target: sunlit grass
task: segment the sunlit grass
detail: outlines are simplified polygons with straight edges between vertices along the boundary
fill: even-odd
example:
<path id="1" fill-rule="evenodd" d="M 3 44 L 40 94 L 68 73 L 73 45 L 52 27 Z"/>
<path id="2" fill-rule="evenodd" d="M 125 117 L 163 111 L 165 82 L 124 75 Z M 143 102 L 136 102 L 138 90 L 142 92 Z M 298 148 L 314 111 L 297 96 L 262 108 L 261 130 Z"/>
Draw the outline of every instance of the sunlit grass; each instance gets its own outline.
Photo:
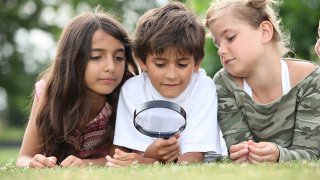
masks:
<path id="1" fill-rule="evenodd" d="M 320 179 L 320 161 L 310 162 L 297 162 L 274 164 L 251 165 L 247 164 L 240 165 L 229 162 L 209 163 L 205 164 L 187 165 L 168 164 L 166 165 L 158 164 L 147 166 L 140 166 L 140 165 L 122 168 L 118 169 L 103 167 L 71 168 L 37 169 L 18 168 L 14 166 L 19 149 L 18 148 L 13 148 L 9 149 L 0 149 L 0 179 L 17 179 L 21 180 L 26 179 L 44 179 L 48 180 L 67 179 L 72 179 L 76 180 L 81 179 L 113 179 L 117 180 L 130 179 L 140 180 L 141 179 L 150 179 L 154 180 L 161 179 L 180 179 L 184 180 L 193 179 L 241 179 L 254 179 L 265 180 L 278 179 L 285 180 L 289 179 L 318 180 Z"/>
<path id="2" fill-rule="evenodd" d="M 280 179 L 286 180 L 287 179 L 320 180 L 320 161 L 316 162 L 297 162 L 277 164 L 247 165 L 249 164 L 241 165 L 228 162 L 191 165 L 172 165 L 174 164 L 163 165 L 159 164 L 147 166 L 135 166 L 116 169 L 104 167 L 71 168 L 38 169 L 15 168 L 14 162 L 1 163 L 0 168 L 0 179 L 44 179 L 48 180 L 65 179 L 114 179 L 118 180 L 129 179 L 133 179 L 137 180 L 144 179 L 150 179 L 154 180 L 159 179 L 182 179 L 184 180 L 191 179 L 257 179 L 261 180 Z"/>

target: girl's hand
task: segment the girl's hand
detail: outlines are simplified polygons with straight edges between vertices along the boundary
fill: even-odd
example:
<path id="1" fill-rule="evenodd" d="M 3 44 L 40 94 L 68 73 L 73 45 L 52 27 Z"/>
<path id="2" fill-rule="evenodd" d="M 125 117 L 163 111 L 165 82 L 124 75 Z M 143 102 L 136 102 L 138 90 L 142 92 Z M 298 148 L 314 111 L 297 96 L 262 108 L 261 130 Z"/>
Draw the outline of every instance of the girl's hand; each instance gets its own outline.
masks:
<path id="1" fill-rule="evenodd" d="M 174 136 L 176 137 L 170 137 L 170 138 L 166 140 L 162 139 L 156 139 L 153 143 L 149 145 L 144 154 L 144 157 L 147 158 L 152 158 L 161 162 L 172 162 L 176 160 L 179 157 L 180 153 L 180 149 L 178 140 L 179 136 Z"/>
<path id="2" fill-rule="evenodd" d="M 106 156 L 107 161 L 106 165 L 110 167 L 119 167 L 132 165 L 136 164 L 142 160 L 142 155 L 140 155 L 136 153 L 129 153 L 122 151 L 119 149 L 115 149 L 115 153 L 113 159 L 110 155 Z"/>
<path id="3" fill-rule="evenodd" d="M 241 163 L 248 162 L 248 155 L 249 153 L 248 142 L 241 142 L 241 143 L 233 145 L 230 148 L 230 159 L 238 163 Z"/>
<path id="4" fill-rule="evenodd" d="M 65 159 L 62 161 L 60 165 L 63 167 L 82 167 L 86 166 L 86 165 L 85 161 L 79 158 L 72 155 L 69 156 Z"/>
<path id="5" fill-rule="evenodd" d="M 248 141 L 249 145 L 249 154 L 248 158 L 249 162 L 253 164 L 257 164 L 265 162 L 277 162 L 279 158 L 279 150 L 275 143 L 265 142 L 256 143 L 250 140 Z"/>
<path id="6" fill-rule="evenodd" d="M 49 157 L 45 157 L 44 155 L 40 154 L 36 154 L 31 160 L 29 163 L 29 167 L 34 168 L 51 168 L 56 167 L 56 164 L 57 158 L 53 156 Z"/>

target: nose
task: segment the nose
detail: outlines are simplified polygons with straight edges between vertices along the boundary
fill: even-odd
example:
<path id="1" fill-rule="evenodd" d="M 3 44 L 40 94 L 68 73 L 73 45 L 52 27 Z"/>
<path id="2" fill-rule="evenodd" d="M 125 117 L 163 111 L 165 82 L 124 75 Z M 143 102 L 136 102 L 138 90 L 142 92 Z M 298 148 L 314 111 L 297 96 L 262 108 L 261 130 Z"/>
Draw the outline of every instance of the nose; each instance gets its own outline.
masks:
<path id="1" fill-rule="evenodd" d="M 114 72 L 115 67 L 115 63 L 113 57 L 111 56 L 106 56 L 106 58 L 104 60 L 104 71 L 109 72 Z"/>
<path id="2" fill-rule="evenodd" d="M 218 55 L 221 56 L 224 54 L 226 54 L 226 50 L 227 52 L 225 45 L 222 43 L 220 43 L 218 50 Z"/>
<path id="3" fill-rule="evenodd" d="M 171 79 L 175 79 L 177 76 L 176 67 L 175 69 L 174 65 L 170 65 L 172 66 L 169 66 L 167 71 L 166 72 L 166 78 Z"/>

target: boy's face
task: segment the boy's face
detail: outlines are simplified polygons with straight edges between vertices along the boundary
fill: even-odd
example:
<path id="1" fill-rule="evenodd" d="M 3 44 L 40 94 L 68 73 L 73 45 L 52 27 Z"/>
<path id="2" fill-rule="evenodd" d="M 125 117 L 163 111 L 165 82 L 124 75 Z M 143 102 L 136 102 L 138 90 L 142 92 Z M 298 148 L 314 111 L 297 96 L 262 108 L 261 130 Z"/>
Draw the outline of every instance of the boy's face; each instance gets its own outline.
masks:
<path id="1" fill-rule="evenodd" d="M 195 64 L 194 56 L 180 53 L 177 49 L 173 48 L 167 48 L 162 55 L 151 54 L 147 55 L 146 64 L 140 63 L 142 70 L 147 72 L 149 76 L 150 80 L 152 84 L 161 95 L 167 98 L 172 98 L 176 97 L 184 91 L 187 87 L 191 79 L 193 72 L 197 72 L 199 68 L 199 64 Z"/>

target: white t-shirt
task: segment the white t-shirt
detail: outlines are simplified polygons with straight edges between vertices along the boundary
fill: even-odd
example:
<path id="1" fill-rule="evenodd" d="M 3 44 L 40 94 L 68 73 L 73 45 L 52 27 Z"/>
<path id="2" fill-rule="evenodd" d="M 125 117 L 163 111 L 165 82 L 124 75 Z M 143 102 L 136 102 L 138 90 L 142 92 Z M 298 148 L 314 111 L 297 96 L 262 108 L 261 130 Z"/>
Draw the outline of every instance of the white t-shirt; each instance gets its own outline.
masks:
<path id="1" fill-rule="evenodd" d="M 204 152 L 213 151 L 220 154 L 227 155 L 225 143 L 221 135 L 221 132 L 217 122 L 217 103 L 216 88 L 213 80 L 207 76 L 204 70 L 200 69 L 198 73 L 193 73 L 191 81 L 185 90 L 178 97 L 169 99 L 164 97 L 153 87 L 146 72 L 131 78 L 122 86 L 119 99 L 117 111 L 116 123 L 114 140 L 114 144 L 136 150 L 144 152 L 149 145 L 154 141 L 154 138 L 147 136 L 136 130 L 133 123 L 134 111 L 139 105 L 147 101 L 158 100 L 167 100 L 178 104 L 185 109 L 187 116 L 187 125 L 184 131 L 180 135 L 179 141 L 181 153 L 192 152 Z"/>

